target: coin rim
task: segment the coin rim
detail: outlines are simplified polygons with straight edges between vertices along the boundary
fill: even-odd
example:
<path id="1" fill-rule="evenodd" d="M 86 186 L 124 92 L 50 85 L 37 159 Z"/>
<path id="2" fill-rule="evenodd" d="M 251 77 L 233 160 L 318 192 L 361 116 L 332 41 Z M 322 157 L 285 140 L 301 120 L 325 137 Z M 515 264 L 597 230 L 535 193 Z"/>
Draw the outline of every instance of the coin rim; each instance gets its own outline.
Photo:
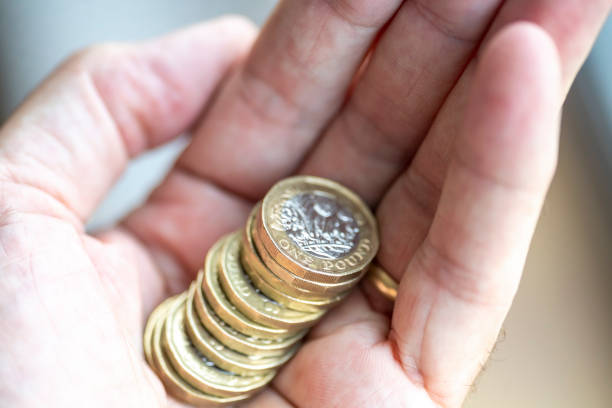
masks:
<path id="1" fill-rule="evenodd" d="M 290 309 L 307 312 L 311 312 L 326 311 L 342 300 L 343 296 L 338 296 L 330 297 L 329 301 L 316 301 L 305 299 L 301 299 L 293 297 L 276 289 L 270 284 L 254 270 L 249 271 L 247 267 L 244 267 L 245 271 L 258 289 L 268 297 Z"/>
<path id="2" fill-rule="evenodd" d="M 155 307 L 155 308 L 150 314 L 147 320 L 143 334 L 143 350 L 145 357 L 145 359 L 150 367 L 156 372 L 158 371 L 153 359 L 152 341 L 155 328 L 159 321 L 165 319 L 167 309 L 170 303 L 174 301 L 176 297 L 173 296 L 166 299 Z"/>
<path id="3" fill-rule="evenodd" d="M 200 406 L 213 403 L 219 406 L 224 406 L 247 399 L 252 395 L 249 393 L 228 397 L 218 396 L 206 393 L 194 387 L 183 379 L 172 366 L 164 352 L 161 343 L 161 335 L 167 310 L 170 304 L 177 299 L 174 297 L 168 299 L 158 306 L 163 317 L 155 320 L 151 333 L 151 341 L 150 345 L 152 353 L 152 359 L 155 371 L 163 384 L 168 394 L 181 401 Z"/>
<path id="4" fill-rule="evenodd" d="M 288 337 L 275 339 L 267 338 L 270 343 L 258 343 L 257 340 L 265 340 L 260 337 L 245 334 L 234 328 L 239 334 L 246 337 L 246 339 L 236 336 L 230 332 L 216 321 L 212 314 L 229 326 L 232 326 L 216 314 L 205 298 L 201 288 L 203 271 L 199 271 L 196 283 L 196 289 L 194 299 L 194 303 L 195 309 L 200 321 L 211 334 L 226 346 L 244 354 L 262 356 L 279 356 L 283 354 L 303 337 L 307 333 L 307 329 Z M 251 337 L 254 340 L 250 342 Z"/>
<path id="5" fill-rule="evenodd" d="M 252 379 L 254 383 L 244 386 L 229 386 L 222 382 L 218 383 L 210 380 L 204 379 L 197 373 L 192 371 L 190 367 L 183 361 L 183 354 L 173 335 L 174 334 L 173 325 L 176 319 L 184 318 L 184 307 L 186 298 L 186 294 L 182 293 L 173 304 L 169 306 L 168 313 L 162 332 L 162 345 L 171 364 L 180 377 L 195 387 L 203 391 L 214 395 L 227 396 L 239 395 L 245 393 L 253 392 L 263 387 L 274 377 L 275 373 L 271 372 L 259 374 L 255 376 L 243 376 L 236 373 L 226 374 L 222 372 L 216 374 L 222 377 L 231 377 L 238 376 L 247 379 Z M 213 369 L 212 367 L 204 365 L 208 369 Z M 204 355 L 206 359 L 210 360 L 208 356 Z"/>
<path id="6" fill-rule="evenodd" d="M 396 299 L 398 290 L 398 283 L 380 266 L 375 263 L 372 263 L 367 273 L 366 278 L 386 299 L 393 302 Z"/>
<path id="7" fill-rule="evenodd" d="M 224 344 L 213 335 L 206 328 L 200 321 L 195 310 L 194 300 L 195 288 L 195 284 L 192 284 L 188 292 L 185 307 L 185 325 L 187 333 L 195 347 L 217 366 L 223 369 L 245 376 L 258 375 L 273 371 L 289 359 L 296 351 L 291 349 L 282 355 L 273 357 L 264 357 L 250 360 L 250 356 L 232 349 Z M 203 334 L 210 337 L 224 347 L 218 348 L 209 343 L 203 338 Z M 199 325 L 199 328 L 194 326 Z"/>
<path id="8" fill-rule="evenodd" d="M 229 273 L 226 265 L 227 259 L 227 254 L 231 245 L 237 245 L 240 249 L 241 241 L 239 231 L 231 235 L 225 242 L 221 250 L 220 260 L 219 279 L 223 289 L 230 300 L 243 314 L 252 319 L 274 327 L 285 328 L 289 330 L 294 329 L 300 329 L 310 327 L 323 316 L 325 310 L 319 310 L 315 312 L 307 312 L 290 309 L 283 305 L 275 302 L 281 312 L 287 311 L 297 316 L 293 319 L 276 316 L 264 310 L 260 310 L 241 294 Z M 240 265 L 240 253 L 238 252 L 236 259 L 241 272 L 245 278 L 243 283 L 251 286 L 253 295 L 268 298 L 262 293 L 257 293 L 253 284 L 248 282 L 248 277 Z"/>
<path id="9" fill-rule="evenodd" d="M 227 237 L 226 236 L 216 242 L 214 246 L 210 249 L 206 257 L 203 280 L 201 287 L 205 298 L 212 307 L 214 312 L 223 320 L 229 324 L 235 329 L 245 334 L 257 337 L 274 339 L 290 337 L 295 334 L 288 330 L 265 326 L 256 322 L 239 312 L 237 308 L 232 309 L 225 304 L 220 300 L 220 296 L 224 296 L 228 305 L 233 305 L 223 290 L 219 281 L 218 283 L 221 293 L 219 294 L 211 287 L 213 279 L 219 279 L 218 262 L 219 250 Z"/>
<path id="10" fill-rule="evenodd" d="M 275 279 L 274 284 L 270 283 L 259 271 L 264 267 L 263 262 L 256 251 L 245 229 L 242 234 L 241 257 L 244 271 L 251 279 L 256 287 L 267 296 L 276 301 L 292 309 L 310 312 L 321 310 L 327 310 L 335 305 L 343 299 L 344 295 L 331 295 L 318 300 L 297 297 L 292 295 L 288 289 L 292 287 L 278 277 L 271 278 L 272 272 L 267 273 L 269 279 Z M 247 223 L 247 229 L 251 225 Z"/>
<path id="11" fill-rule="evenodd" d="M 293 286 L 308 291 L 327 295 L 336 294 L 347 292 L 358 283 L 363 276 L 367 268 L 350 280 L 330 283 L 314 281 L 295 274 L 288 270 L 277 262 L 273 255 L 269 252 L 263 243 L 261 227 L 261 211 L 259 211 L 256 217 L 251 233 L 252 239 L 258 254 L 267 268 L 284 281 Z"/>
<path id="12" fill-rule="evenodd" d="M 305 289 L 291 283 L 299 278 L 287 271 L 282 271 L 283 275 L 291 279 L 288 281 L 282 278 L 269 268 L 265 263 L 255 245 L 253 236 L 255 223 L 258 211 L 261 203 L 258 203 L 252 210 L 243 229 L 242 236 L 241 257 L 244 270 L 253 278 L 254 275 L 264 280 L 270 286 L 274 288 L 279 292 L 304 301 L 321 302 L 329 301 L 331 295 L 326 295 L 327 288 L 314 282 L 311 283 L 313 288 L 316 284 L 317 291 Z M 277 263 L 274 268 L 282 268 Z"/>
<path id="13" fill-rule="evenodd" d="M 359 196 L 347 188 L 338 183 L 331 180 L 313 176 L 294 176 L 280 181 L 270 188 L 262 202 L 260 213 L 262 232 L 266 232 L 262 237 L 262 242 L 268 251 L 278 263 L 296 275 L 323 282 L 338 282 L 349 280 L 362 273 L 374 258 L 378 250 L 379 244 L 377 224 L 372 212 Z M 266 221 L 266 213 L 269 203 L 273 198 L 276 192 L 285 188 L 289 185 L 301 183 L 311 186 L 313 190 L 319 189 L 345 199 L 363 215 L 371 232 L 371 249 L 365 262 L 359 264 L 358 268 L 350 268 L 345 271 L 328 272 L 313 268 L 309 265 L 305 265 L 298 260 L 293 258 L 282 249 L 273 238 Z M 350 253 L 333 261 L 335 262 L 350 257 Z M 291 237 L 287 236 L 288 240 L 292 241 Z"/>

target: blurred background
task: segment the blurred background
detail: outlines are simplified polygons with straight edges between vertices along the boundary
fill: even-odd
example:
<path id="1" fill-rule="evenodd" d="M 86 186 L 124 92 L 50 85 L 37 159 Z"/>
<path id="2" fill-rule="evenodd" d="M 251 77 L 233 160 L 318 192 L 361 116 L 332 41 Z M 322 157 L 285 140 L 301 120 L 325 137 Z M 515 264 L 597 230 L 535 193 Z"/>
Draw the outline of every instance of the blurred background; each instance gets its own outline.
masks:
<path id="1" fill-rule="evenodd" d="M 524 277 L 513 307 L 504 326 L 504 333 L 483 373 L 478 379 L 466 405 L 471 408 L 498 407 L 612 407 L 612 264 L 612 91 L 612 21 L 608 21 L 566 102 L 562 129 L 559 168 L 543 211 L 528 260 Z M 22 0 L 18 1 L 0 1 L 0 122 L 4 120 L 23 98 L 65 57 L 88 44 L 105 41 L 141 40 L 182 26 L 227 13 L 244 13 L 260 25 L 277 2 L 270 0 L 217 0 L 213 1 L 185 0 L 178 2 L 168 0 L 92 1 L 57 0 L 50 2 Z M 143 201 L 146 195 L 160 180 L 186 142 L 181 139 L 136 159 L 90 221 L 89 228 L 98 228 L 110 224 Z"/>

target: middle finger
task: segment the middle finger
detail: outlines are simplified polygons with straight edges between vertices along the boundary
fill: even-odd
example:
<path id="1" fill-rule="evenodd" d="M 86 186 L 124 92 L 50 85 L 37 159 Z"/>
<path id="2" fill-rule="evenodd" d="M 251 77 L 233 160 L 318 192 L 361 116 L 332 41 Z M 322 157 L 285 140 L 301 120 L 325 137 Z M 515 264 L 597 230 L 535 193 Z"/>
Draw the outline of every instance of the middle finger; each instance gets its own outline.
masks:
<path id="1" fill-rule="evenodd" d="M 459 2 L 444 0 L 413 0 L 404 3 L 379 42 L 361 79 L 356 86 L 350 99 L 306 161 L 300 172 L 334 178 L 355 190 L 371 204 L 375 204 L 390 183 L 405 166 L 415 152 L 443 102 L 459 77 L 480 41 L 502 0 L 472 0 Z"/>
<path id="2" fill-rule="evenodd" d="M 402 0 L 385 0 L 374 2 L 359 0 L 315 0 L 311 1 L 283 1 L 264 28 L 246 61 L 231 78 L 206 116 L 194 139 L 179 161 L 180 166 L 229 190 L 251 198 L 258 198 L 278 179 L 294 171 L 323 127 L 339 108 L 352 78 L 379 30 L 394 13 Z"/>

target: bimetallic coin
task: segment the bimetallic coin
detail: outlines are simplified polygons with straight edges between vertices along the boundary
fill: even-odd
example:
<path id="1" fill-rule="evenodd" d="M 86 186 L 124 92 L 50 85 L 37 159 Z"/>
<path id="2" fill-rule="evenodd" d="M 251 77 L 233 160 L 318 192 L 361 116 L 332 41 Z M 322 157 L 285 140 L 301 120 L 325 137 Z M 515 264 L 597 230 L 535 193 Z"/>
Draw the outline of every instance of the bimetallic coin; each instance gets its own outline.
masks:
<path id="1" fill-rule="evenodd" d="M 175 299 L 172 298 L 165 301 L 155 309 L 160 312 L 158 317 L 148 320 L 152 323 L 151 328 L 148 333 L 150 337 L 149 348 L 151 352 L 152 365 L 170 395 L 178 399 L 196 406 L 202 407 L 219 406 L 226 406 L 248 398 L 252 394 L 247 394 L 228 397 L 222 397 L 208 394 L 203 392 L 192 386 L 180 377 L 168 360 L 163 350 L 161 343 L 161 335 L 164 324 L 164 320 L 161 316 L 165 317 L 170 306 Z"/>
<path id="2" fill-rule="evenodd" d="M 271 188 L 263 200 L 259 216 L 258 233 L 264 247 L 278 263 L 293 274 L 312 281 L 330 283 L 351 280 L 362 274 L 376 254 L 379 244 L 376 222 L 371 212 L 362 200 L 351 191 L 337 183 L 321 178 L 309 176 L 298 176 L 282 180 Z"/>
<path id="3" fill-rule="evenodd" d="M 331 296 L 325 294 L 326 287 L 312 281 L 312 287 L 316 286 L 320 290 L 314 291 L 310 291 L 291 284 L 278 276 L 265 265 L 253 241 L 253 235 L 255 222 L 260 205 L 256 205 L 247 220 L 246 226 L 243 230 L 241 248 L 241 262 L 245 271 L 253 280 L 262 279 L 270 286 L 283 293 L 292 297 L 310 301 L 321 302 L 329 302 Z M 254 283 L 265 293 L 265 289 L 262 289 L 257 282 Z M 295 276 L 291 276 L 291 279 L 295 278 L 301 279 Z M 283 271 L 290 276 L 289 271 Z M 268 296 L 274 299 L 273 295 Z M 281 266 L 275 265 L 279 268 Z"/>
<path id="4" fill-rule="evenodd" d="M 267 326 L 254 321 L 243 314 L 229 301 L 219 282 L 219 262 L 220 250 L 227 237 L 225 237 L 217 242 L 209 251 L 206 257 L 203 280 L 201 288 L 205 296 L 206 301 L 211 305 L 215 313 L 232 327 L 246 335 L 271 339 L 287 338 L 295 334 L 295 331 Z"/>
<path id="5" fill-rule="evenodd" d="M 353 287 L 358 283 L 363 275 L 363 273 L 350 280 L 334 283 L 315 282 L 293 274 L 277 262 L 264 246 L 260 237 L 260 233 L 257 227 L 258 223 L 258 218 L 256 218 L 253 224 L 251 232 L 251 239 L 257 254 L 270 272 L 288 285 L 301 291 L 318 294 L 318 296 L 330 297 L 339 294 L 344 295 Z"/>
<path id="6" fill-rule="evenodd" d="M 266 296 L 255 287 L 240 265 L 240 233 L 233 233 L 221 248 L 219 279 L 226 295 L 242 313 L 251 319 L 273 327 L 278 327 L 288 329 L 310 327 L 323 315 L 325 311 L 307 312 L 299 311 L 290 309 Z"/>
<path id="7" fill-rule="evenodd" d="M 251 336 L 242 333 L 236 330 L 220 318 L 204 298 L 201 288 L 202 287 L 203 271 L 198 274 L 196 285 L 197 285 L 194 295 L 194 305 L 200 321 L 204 326 L 215 338 L 226 346 L 239 352 L 253 356 L 280 356 L 284 354 L 302 338 L 306 334 L 307 330 L 303 330 L 289 337 L 285 338 L 270 339 Z"/>
<path id="8" fill-rule="evenodd" d="M 235 396 L 247 393 L 251 393 L 267 384 L 274 377 L 275 371 L 253 376 L 243 376 L 222 369 L 218 367 L 192 344 L 186 332 L 184 310 L 186 295 L 182 294 L 170 307 L 162 333 L 162 344 L 171 364 L 179 376 L 196 388 L 206 393 L 221 396 Z"/>
<path id="9" fill-rule="evenodd" d="M 233 350 L 227 347 L 220 342 L 209 333 L 200 322 L 194 307 L 194 296 L 196 288 L 195 283 L 192 283 L 187 296 L 187 300 L 185 304 L 185 324 L 189 338 L 196 348 L 217 366 L 234 373 L 246 376 L 259 375 L 273 371 L 289 359 L 298 350 L 295 347 L 289 350 L 283 355 L 276 357 L 266 357 L 246 355 Z"/>
<path id="10" fill-rule="evenodd" d="M 317 301 L 303 300 L 298 298 L 292 297 L 287 294 L 280 291 L 269 284 L 255 272 L 252 272 L 247 274 L 256 287 L 266 296 L 290 309 L 312 313 L 315 313 L 319 311 L 326 311 L 344 298 L 340 295 L 336 295 L 328 301 Z"/>
<path id="11" fill-rule="evenodd" d="M 270 298 L 292 309 L 310 312 L 315 312 L 319 310 L 327 310 L 342 299 L 343 295 L 334 295 L 317 299 L 311 299 L 291 295 L 296 291 L 288 289 L 295 289 L 269 271 L 264 265 L 253 245 L 251 236 L 248 230 L 251 226 L 252 219 L 255 214 L 254 212 L 247 223 L 247 228 L 243 231 L 240 254 L 244 270 L 258 289 Z"/>

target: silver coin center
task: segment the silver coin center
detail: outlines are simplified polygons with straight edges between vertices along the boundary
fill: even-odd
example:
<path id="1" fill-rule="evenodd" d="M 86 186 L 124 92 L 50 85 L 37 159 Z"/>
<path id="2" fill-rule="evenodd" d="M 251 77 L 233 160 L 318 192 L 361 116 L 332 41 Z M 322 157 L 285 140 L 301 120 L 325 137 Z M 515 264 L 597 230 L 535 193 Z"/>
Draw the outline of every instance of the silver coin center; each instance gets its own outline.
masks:
<path id="1" fill-rule="evenodd" d="M 301 250 L 313 256 L 324 259 L 338 259 L 352 251 L 357 243 L 359 232 L 359 227 L 351 211 L 339 203 L 334 197 L 322 192 L 309 192 L 296 195 L 283 203 L 278 220 L 289 237 Z"/>

